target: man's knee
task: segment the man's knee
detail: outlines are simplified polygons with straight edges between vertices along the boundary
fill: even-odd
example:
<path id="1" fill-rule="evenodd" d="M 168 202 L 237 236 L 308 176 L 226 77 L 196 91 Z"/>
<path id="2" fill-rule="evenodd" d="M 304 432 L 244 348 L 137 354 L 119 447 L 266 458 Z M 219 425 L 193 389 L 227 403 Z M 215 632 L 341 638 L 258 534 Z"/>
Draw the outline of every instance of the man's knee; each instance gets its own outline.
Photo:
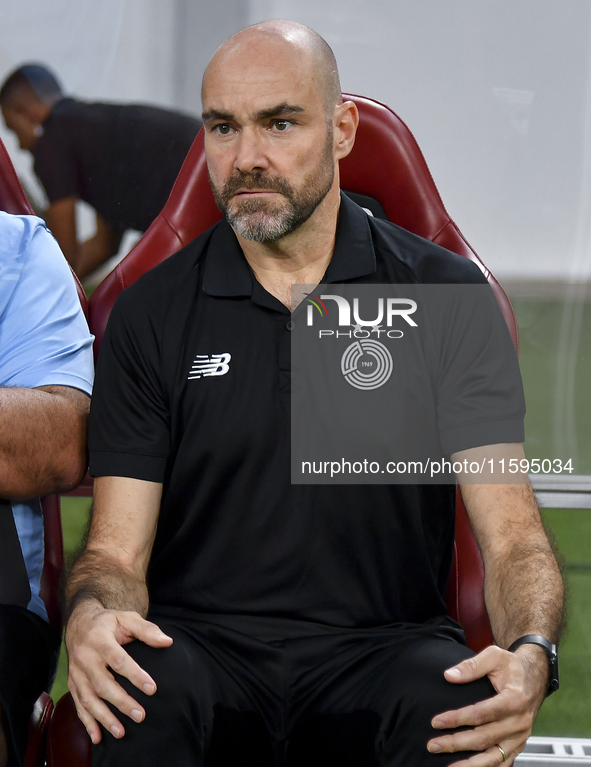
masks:
<path id="1" fill-rule="evenodd" d="M 144 706 L 148 713 L 152 708 L 173 712 L 188 707 L 192 709 L 211 709 L 215 697 L 216 679 L 207 654 L 197 643 L 183 633 L 167 627 L 166 631 L 173 639 L 173 644 L 166 648 L 154 648 L 138 641 L 131 643 L 125 649 L 141 668 L 145 670 L 156 682 L 156 692 L 150 696 L 139 690 L 127 679 L 116 675 L 116 679 L 127 691 L 133 697 Z"/>
<path id="2" fill-rule="evenodd" d="M 125 734 L 121 740 L 116 740 L 105 731 L 101 742 L 93 748 L 93 766 L 108 767 L 125 763 L 166 764 L 174 754 L 175 763 L 181 767 L 201 764 L 211 728 L 215 695 L 215 679 L 208 664 L 205 652 L 197 644 L 180 632 L 166 627 L 165 632 L 173 637 L 173 644 L 166 648 L 153 648 L 141 642 L 134 642 L 124 648 L 130 655 L 156 682 L 157 689 L 153 695 L 147 695 L 124 677 L 115 674 L 115 680 L 146 710 L 145 718 L 140 724 L 128 719 L 108 703 L 113 712 L 124 724 Z"/>
<path id="3" fill-rule="evenodd" d="M 426 751 L 427 740 L 446 731 L 432 729 L 431 721 L 437 714 L 471 705 L 494 695 L 495 691 L 487 677 L 467 684 L 455 684 L 447 681 L 444 676 L 445 670 L 475 654 L 463 645 L 451 641 L 437 640 L 418 644 L 404 651 L 384 677 L 382 688 L 383 701 L 390 696 L 383 722 L 380 747 L 384 765 L 404 764 L 404 758 L 412 758 L 416 764 L 447 763 L 448 755 L 440 755 L 436 759 Z M 401 757 L 403 761 L 395 761 Z"/>
<path id="4" fill-rule="evenodd" d="M 261 714 L 250 706 L 241 681 L 233 677 L 226 667 L 215 659 L 215 647 L 208 651 L 208 641 L 190 635 L 167 624 L 162 629 L 174 639 L 169 648 L 156 649 L 136 641 L 125 648 L 134 660 L 152 676 L 158 688 L 153 696 L 147 696 L 124 678 L 115 674 L 116 679 L 146 710 L 145 720 L 138 724 L 124 717 L 125 736 L 119 741 L 104 731 L 101 743 L 93 749 L 93 766 L 110 767 L 128 762 L 148 765 L 168 763 L 173 753 L 176 767 L 201 765 L 207 751 L 207 765 L 252 764 L 261 767 L 271 763 L 269 735 Z M 120 719 L 121 714 L 108 704 Z M 249 761 L 248 754 L 257 755 Z"/>
<path id="5" fill-rule="evenodd" d="M 435 709 L 434 713 L 439 713 L 449 708 L 457 708 L 490 696 L 495 693 L 488 679 L 479 680 L 475 683 L 465 684 L 448 683 L 443 672 L 475 654 L 463 645 L 451 641 L 439 640 L 418 644 L 403 654 L 398 665 L 404 666 L 404 673 L 397 685 L 402 685 L 405 693 L 404 697 L 409 705 L 423 705 Z"/>

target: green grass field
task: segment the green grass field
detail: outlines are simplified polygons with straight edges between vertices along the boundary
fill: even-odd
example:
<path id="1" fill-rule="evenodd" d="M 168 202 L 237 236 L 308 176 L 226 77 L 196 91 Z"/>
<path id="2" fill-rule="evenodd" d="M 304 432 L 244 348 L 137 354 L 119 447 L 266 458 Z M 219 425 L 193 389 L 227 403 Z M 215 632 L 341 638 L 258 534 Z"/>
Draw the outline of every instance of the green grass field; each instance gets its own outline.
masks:
<path id="1" fill-rule="evenodd" d="M 528 408 L 526 423 L 526 452 L 529 458 L 572 458 L 575 474 L 591 474 L 591 408 L 588 404 L 591 380 L 591 304 L 580 301 L 569 304 L 556 300 L 511 297 L 520 327 L 521 351 L 520 357 Z M 543 514 L 545 521 L 554 533 L 566 566 L 565 574 L 568 590 L 568 625 L 560 653 L 561 690 L 544 703 L 534 729 L 536 735 L 591 737 L 591 575 L 591 510 L 544 509 Z M 90 499 L 63 498 L 62 510 L 66 551 L 71 555 L 78 545 L 88 514 Z M 63 652 L 52 696 L 56 701 L 66 690 L 66 661 Z"/>

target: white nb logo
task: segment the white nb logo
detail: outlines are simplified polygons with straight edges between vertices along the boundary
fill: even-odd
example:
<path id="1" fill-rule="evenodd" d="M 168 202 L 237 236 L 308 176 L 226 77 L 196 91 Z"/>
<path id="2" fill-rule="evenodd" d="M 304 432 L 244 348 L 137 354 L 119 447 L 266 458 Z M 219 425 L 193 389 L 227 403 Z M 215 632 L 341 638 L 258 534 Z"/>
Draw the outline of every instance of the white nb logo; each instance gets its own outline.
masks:
<path id="1" fill-rule="evenodd" d="M 229 363 L 231 359 L 231 354 L 226 353 L 221 354 L 205 355 L 197 355 L 189 373 L 188 380 L 209 376 L 218 376 L 225 375 L 229 369 Z"/>

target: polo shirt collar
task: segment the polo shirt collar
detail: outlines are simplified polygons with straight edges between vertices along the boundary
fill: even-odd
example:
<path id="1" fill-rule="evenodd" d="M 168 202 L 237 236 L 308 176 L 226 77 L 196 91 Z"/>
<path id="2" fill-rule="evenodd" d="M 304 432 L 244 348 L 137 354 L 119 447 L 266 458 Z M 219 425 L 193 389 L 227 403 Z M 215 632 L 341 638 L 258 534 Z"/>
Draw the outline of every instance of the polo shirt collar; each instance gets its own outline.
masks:
<path id="1" fill-rule="evenodd" d="M 334 253 L 323 279 L 322 283 L 338 283 L 373 274 L 376 270 L 376 258 L 367 213 L 342 193 Z M 213 233 L 207 249 L 208 253 L 204 267 L 203 289 L 208 295 L 225 297 L 242 296 L 252 296 L 255 279 L 231 226 L 223 220 L 216 228 Z"/>
<path id="2" fill-rule="evenodd" d="M 376 256 L 367 213 L 347 196 L 341 192 L 341 201 L 334 253 L 321 283 L 339 283 L 376 273 Z"/>

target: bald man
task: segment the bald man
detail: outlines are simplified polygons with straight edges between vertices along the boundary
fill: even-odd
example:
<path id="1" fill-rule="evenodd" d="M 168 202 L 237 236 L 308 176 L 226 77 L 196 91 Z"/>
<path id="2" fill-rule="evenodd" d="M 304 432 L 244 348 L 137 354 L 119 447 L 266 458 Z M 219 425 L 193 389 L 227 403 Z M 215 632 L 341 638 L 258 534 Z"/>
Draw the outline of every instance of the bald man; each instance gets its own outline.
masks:
<path id="1" fill-rule="evenodd" d="M 16 134 L 21 148 L 33 154 L 35 171 L 50 201 L 44 217 L 67 259 L 79 278 L 83 279 L 118 251 L 123 233 L 127 230 L 145 231 L 165 204 L 184 159 L 202 124 L 198 119 L 185 114 L 148 105 L 89 103 L 66 96 L 53 73 L 40 64 L 26 64 L 14 71 L 0 88 L 0 105 L 6 126 Z M 76 223 L 76 204 L 81 199 L 96 210 L 96 233 L 84 242 L 79 240 Z"/>
<path id="2" fill-rule="evenodd" d="M 340 194 L 338 164 L 351 151 L 359 118 L 354 103 L 342 101 L 336 64 L 330 47 L 314 31 L 293 22 L 273 21 L 250 27 L 228 40 L 213 57 L 203 79 L 205 147 L 212 188 L 226 219 L 124 291 L 113 311 L 101 353 L 91 414 L 90 463 L 96 477 L 94 514 L 87 548 L 74 567 L 68 586 L 70 686 L 79 714 L 94 744 L 93 764 L 258 765 L 466 765 L 483 767 L 512 762 L 524 743 L 548 686 L 548 662 L 543 647 L 526 642 L 513 652 L 506 651 L 521 635 L 538 634 L 556 642 L 560 623 L 562 584 L 529 485 L 461 485 L 465 502 L 485 560 L 487 601 L 497 644 L 476 656 L 466 648 L 461 630 L 446 615 L 442 594 L 453 548 L 454 486 L 290 485 L 289 348 L 292 285 L 340 282 L 484 282 L 475 265 L 368 215 Z M 523 409 L 517 396 L 519 416 L 493 415 L 498 454 L 518 459 Z M 456 455 L 471 458 L 475 452 L 458 441 Z"/>

